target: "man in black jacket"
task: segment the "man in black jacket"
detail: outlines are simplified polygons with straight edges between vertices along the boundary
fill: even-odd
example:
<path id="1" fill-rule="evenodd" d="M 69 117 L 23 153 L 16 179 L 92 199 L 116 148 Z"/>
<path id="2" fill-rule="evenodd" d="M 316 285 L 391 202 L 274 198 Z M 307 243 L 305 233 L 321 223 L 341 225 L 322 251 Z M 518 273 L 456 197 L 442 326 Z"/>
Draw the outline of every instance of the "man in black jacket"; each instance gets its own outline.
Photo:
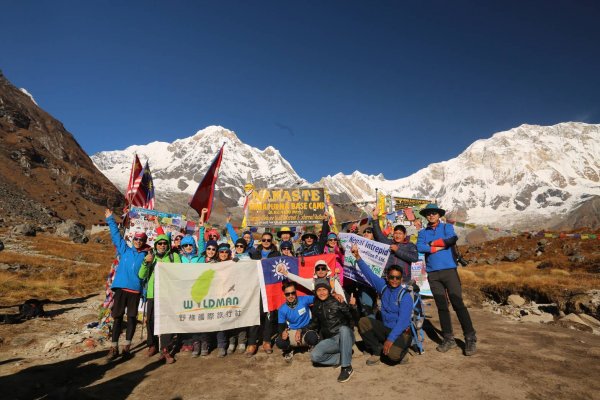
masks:
<path id="1" fill-rule="evenodd" d="M 381 243 L 390 244 L 390 256 L 383 273 L 387 273 L 387 268 L 392 265 L 397 265 L 402 268 L 403 284 L 408 284 L 411 280 L 411 263 L 418 261 L 418 251 L 416 245 L 410 242 L 406 235 L 406 228 L 402 225 L 395 225 L 393 233 L 393 239 L 388 239 L 382 232 L 378 223 L 379 213 L 377 206 L 373 211 L 373 233 L 375 240 Z"/>
<path id="2" fill-rule="evenodd" d="M 317 278 L 315 282 L 315 292 L 316 296 L 313 309 L 313 314 L 311 322 L 306 329 L 320 331 L 321 340 L 314 348 L 311 353 L 313 363 L 324 365 L 341 366 L 341 371 L 338 377 L 338 382 L 347 382 L 353 373 L 351 364 L 352 352 L 352 347 L 354 343 L 353 322 L 354 318 L 348 305 L 335 299 L 331 294 L 331 288 L 327 279 Z"/>

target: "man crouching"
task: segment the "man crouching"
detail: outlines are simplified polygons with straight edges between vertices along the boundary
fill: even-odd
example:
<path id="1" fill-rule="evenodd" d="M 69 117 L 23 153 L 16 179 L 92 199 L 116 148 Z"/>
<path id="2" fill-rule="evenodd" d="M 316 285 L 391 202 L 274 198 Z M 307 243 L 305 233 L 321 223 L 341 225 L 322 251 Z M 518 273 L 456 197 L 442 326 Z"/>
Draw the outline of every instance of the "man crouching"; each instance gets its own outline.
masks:
<path id="1" fill-rule="evenodd" d="M 340 302 L 331 295 L 331 287 L 328 281 L 318 277 L 315 281 L 315 290 L 316 298 L 314 302 L 313 315 L 307 330 L 316 330 L 320 332 L 321 340 L 314 348 L 311 353 L 312 362 L 316 364 L 335 366 L 341 366 L 341 371 L 337 379 L 339 383 L 348 381 L 353 373 L 351 363 L 354 340 L 353 325 L 353 317 L 351 313 L 351 309 L 346 303 Z"/>

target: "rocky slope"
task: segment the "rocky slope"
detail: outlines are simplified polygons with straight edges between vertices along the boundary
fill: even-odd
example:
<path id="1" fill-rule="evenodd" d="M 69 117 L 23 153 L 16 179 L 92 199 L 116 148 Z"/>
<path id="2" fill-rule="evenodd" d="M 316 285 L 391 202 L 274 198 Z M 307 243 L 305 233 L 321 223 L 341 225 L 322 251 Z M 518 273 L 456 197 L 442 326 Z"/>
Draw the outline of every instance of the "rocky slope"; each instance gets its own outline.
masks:
<path id="1" fill-rule="evenodd" d="M 123 196 L 118 190 L 95 166 L 74 138 L 61 123 L 37 106 L 29 94 L 16 88 L 0 73 L 0 224 L 9 225 L 26 220 L 42 224 L 47 224 L 66 219 L 73 219 L 88 225 L 103 219 L 103 209 L 106 205 L 115 206 L 123 203 Z"/>

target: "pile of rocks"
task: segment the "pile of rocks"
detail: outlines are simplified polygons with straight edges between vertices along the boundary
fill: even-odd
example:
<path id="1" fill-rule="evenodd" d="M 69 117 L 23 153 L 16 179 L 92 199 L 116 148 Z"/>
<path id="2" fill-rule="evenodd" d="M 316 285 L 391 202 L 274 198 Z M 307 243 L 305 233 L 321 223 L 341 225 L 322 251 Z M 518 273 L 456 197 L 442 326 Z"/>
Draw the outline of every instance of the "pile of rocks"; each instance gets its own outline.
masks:
<path id="1" fill-rule="evenodd" d="M 571 313 L 567 315 L 554 303 L 546 304 L 538 304 L 534 301 L 528 302 L 522 297 L 513 293 L 507 299 L 506 304 L 501 304 L 489 299 L 483 302 L 483 308 L 495 313 L 517 321 L 539 323 L 553 324 L 567 328 L 584 331 L 600 335 L 600 320 L 586 314 L 579 314 Z"/>

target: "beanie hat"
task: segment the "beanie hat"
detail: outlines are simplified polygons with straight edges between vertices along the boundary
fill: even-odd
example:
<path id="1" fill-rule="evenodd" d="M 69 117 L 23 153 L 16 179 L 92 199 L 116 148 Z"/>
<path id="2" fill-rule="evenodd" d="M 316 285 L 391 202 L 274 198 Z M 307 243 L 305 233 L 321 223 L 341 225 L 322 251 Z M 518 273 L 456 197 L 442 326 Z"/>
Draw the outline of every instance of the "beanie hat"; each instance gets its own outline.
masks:
<path id="1" fill-rule="evenodd" d="M 330 232 L 327 237 L 328 241 L 330 239 L 336 239 L 338 238 L 336 234 L 334 232 Z"/>
<path id="2" fill-rule="evenodd" d="M 316 291 L 317 289 L 322 287 L 327 289 L 329 293 L 330 291 L 331 293 L 331 287 L 329 282 L 328 279 L 322 278 L 318 278 L 314 280 L 314 290 Z"/>
<path id="3" fill-rule="evenodd" d="M 217 241 L 213 240 L 210 240 L 206 242 L 206 248 L 210 247 L 211 246 L 215 248 L 219 248 L 217 247 L 219 246 Z"/>
<path id="4" fill-rule="evenodd" d="M 144 240 L 142 241 L 147 241 L 147 236 L 145 232 L 141 231 L 139 232 L 135 232 L 134 237 L 134 238 L 138 238 Z"/>
<path id="5" fill-rule="evenodd" d="M 292 249 L 293 251 L 293 243 L 290 241 L 282 241 L 280 244 L 280 250 L 287 249 Z"/>
<path id="6" fill-rule="evenodd" d="M 238 238 L 235 243 L 236 247 L 239 243 L 240 244 L 244 245 L 244 250 L 247 249 L 248 245 L 248 243 L 242 238 Z"/>
<path id="7" fill-rule="evenodd" d="M 231 247 L 229 243 L 223 242 L 218 245 L 218 251 L 226 251 L 224 250 L 231 252 Z"/>

